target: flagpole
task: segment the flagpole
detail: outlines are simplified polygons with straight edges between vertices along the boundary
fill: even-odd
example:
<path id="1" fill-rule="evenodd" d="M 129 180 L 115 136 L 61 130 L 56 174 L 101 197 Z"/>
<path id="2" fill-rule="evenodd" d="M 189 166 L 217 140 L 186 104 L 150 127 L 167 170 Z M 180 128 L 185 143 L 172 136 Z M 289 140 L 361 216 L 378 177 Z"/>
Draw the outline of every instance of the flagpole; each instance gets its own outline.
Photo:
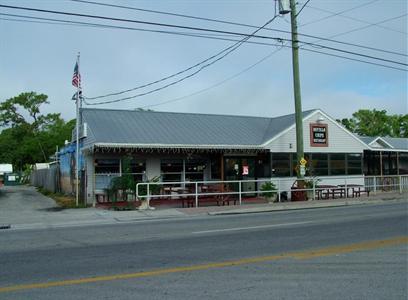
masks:
<path id="1" fill-rule="evenodd" d="M 76 165 L 75 163 L 76 169 L 76 175 L 75 173 L 76 179 L 76 205 L 78 208 L 79 202 L 79 109 L 80 103 L 79 105 L 80 98 L 79 94 L 80 90 L 80 80 L 79 80 L 77 85 L 76 114 Z M 80 54 L 78 51 L 77 59 L 78 71 L 78 75 L 79 73 L 79 68 Z"/>

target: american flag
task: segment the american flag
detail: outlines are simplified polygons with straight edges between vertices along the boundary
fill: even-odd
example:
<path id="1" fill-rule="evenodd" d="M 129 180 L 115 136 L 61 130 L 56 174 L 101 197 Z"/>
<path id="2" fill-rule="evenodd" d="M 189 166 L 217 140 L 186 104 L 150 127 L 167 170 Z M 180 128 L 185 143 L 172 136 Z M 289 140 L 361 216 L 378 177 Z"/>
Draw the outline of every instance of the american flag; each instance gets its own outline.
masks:
<path id="1" fill-rule="evenodd" d="M 74 70 L 74 73 L 72 79 L 72 85 L 76 87 L 80 87 L 81 85 L 81 77 L 79 71 L 78 62 L 76 62 Z"/>

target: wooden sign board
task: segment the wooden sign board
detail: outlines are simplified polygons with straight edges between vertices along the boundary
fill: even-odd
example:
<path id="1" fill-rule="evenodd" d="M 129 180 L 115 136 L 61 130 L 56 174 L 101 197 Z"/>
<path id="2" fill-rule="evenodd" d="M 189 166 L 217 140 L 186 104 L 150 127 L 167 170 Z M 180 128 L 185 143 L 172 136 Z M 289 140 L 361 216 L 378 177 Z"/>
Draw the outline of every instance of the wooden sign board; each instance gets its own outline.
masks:
<path id="1" fill-rule="evenodd" d="M 326 124 L 310 124 L 310 143 L 311 147 L 328 147 L 328 125 Z"/>

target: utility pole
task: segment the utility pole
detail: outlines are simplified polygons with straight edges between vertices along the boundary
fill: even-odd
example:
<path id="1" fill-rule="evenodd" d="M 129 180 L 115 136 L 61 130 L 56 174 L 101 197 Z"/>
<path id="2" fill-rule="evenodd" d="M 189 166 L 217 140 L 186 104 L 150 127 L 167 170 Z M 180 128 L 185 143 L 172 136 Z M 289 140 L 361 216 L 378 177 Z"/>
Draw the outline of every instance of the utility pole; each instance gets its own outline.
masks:
<path id="1" fill-rule="evenodd" d="M 299 47 L 298 42 L 297 27 L 297 23 L 296 19 L 297 15 L 296 10 L 296 4 L 295 0 L 290 0 L 291 22 L 292 49 L 293 80 L 295 105 L 296 131 L 297 160 L 297 178 L 301 180 L 304 178 L 305 172 L 305 163 L 300 163 L 304 161 L 303 128 L 303 119 L 301 101 L 300 79 L 299 70 L 299 62 L 298 53 Z M 302 188 L 303 186 L 303 181 L 298 182 L 298 186 Z"/>

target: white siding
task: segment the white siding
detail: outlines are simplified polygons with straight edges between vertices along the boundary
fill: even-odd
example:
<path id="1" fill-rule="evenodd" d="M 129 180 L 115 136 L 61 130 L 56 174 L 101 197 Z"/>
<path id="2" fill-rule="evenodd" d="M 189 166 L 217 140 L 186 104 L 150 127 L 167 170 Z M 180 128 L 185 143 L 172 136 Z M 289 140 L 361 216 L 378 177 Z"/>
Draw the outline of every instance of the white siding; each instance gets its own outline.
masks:
<path id="1" fill-rule="evenodd" d="M 365 148 L 367 148 L 360 140 L 346 130 L 335 121 L 330 119 L 324 114 L 318 111 L 315 113 L 303 120 L 304 150 L 304 152 L 335 153 L 362 153 Z M 269 148 L 271 152 L 296 152 L 296 137 L 295 126 L 279 136 L 267 145 L 266 148 Z M 325 120 L 320 123 L 328 125 L 328 147 L 311 147 L 310 142 L 310 129 L 309 124 L 314 123 L 321 118 Z"/>

